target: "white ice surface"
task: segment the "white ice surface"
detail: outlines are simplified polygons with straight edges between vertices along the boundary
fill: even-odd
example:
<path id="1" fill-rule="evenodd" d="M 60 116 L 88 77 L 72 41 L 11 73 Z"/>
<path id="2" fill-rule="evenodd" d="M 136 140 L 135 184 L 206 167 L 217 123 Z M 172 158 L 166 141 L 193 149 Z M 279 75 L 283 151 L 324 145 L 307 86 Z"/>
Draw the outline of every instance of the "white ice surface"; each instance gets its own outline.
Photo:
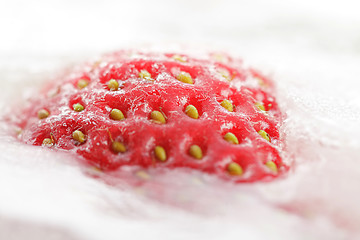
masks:
<path id="1" fill-rule="evenodd" d="M 230 0 L 188 1 L 84 1 L 4 1 L 0 2 L 0 108 L 3 113 L 12 104 L 20 102 L 47 78 L 64 67 L 104 52 L 138 44 L 142 46 L 154 44 L 160 48 L 181 49 L 179 45 L 190 45 L 196 48 L 224 50 L 241 57 L 249 64 L 260 68 L 278 83 L 278 99 L 288 116 L 283 129 L 286 133 L 287 153 L 295 159 L 295 165 L 287 177 L 268 184 L 263 183 L 235 186 L 205 177 L 204 181 L 188 181 L 193 175 L 177 172 L 158 177 L 157 184 L 165 189 L 164 198 L 169 201 L 159 202 L 144 195 L 150 187 L 131 189 L 113 179 L 114 186 L 90 177 L 65 154 L 19 144 L 6 135 L 7 129 L 1 122 L 0 135 L 0 239 L 226 239 L 360 239 L 360 93 L 360 18 L 357 1 L 295 1 L 265 0 L 243 1 Z"/>

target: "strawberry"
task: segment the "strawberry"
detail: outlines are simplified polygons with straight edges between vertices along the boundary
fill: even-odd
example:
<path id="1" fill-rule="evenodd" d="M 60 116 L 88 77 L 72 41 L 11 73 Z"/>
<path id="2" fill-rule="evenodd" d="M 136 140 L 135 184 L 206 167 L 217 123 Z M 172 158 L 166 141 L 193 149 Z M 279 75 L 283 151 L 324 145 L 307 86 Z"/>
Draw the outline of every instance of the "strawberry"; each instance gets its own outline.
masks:
<path id="1" fill-rule="evenodd" d="M 245 182 L 275 178 L 287 169 L 280 156 L 281 144 L 279 129 L 282 118 L 282 114 L 272 94 L 274 90 L 273 83 L 254 69 L 245 68 L 242 62 L 224 55 L 212 54 L 197 59 L 187 55 L 136 52 L 132 51 L 120 51 L 105 56 L 99 61 L 82 65 L 63 77 L 45 87 L 39 96 L 33 97 L 28 105 L 17 118 L 17 124 L 22 130 L 19 137 L 24 143 L 65 150 L 84 159 L 92 165 L 104 171 L 120 169 L 124 166 L 132 166 L 144 168 L 191 168 L 237 182 Z"/>

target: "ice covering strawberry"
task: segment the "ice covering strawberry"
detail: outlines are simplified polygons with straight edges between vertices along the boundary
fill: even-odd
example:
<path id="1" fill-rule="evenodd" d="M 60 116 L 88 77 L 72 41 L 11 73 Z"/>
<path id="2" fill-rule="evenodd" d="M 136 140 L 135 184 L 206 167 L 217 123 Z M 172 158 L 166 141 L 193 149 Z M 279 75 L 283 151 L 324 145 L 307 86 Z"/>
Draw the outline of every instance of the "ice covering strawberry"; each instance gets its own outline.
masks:
<path id="1" fill-rule="evenodd" d="M 171 169 L 177 168 L 194 169 L 238 182 L 243 182 L 275 178 L 287 169 L 281 158 L 281 139 L 279 135 L 279 128 L 283 117 L 273 95 L 274 88 L 272 82 L 255 70 L 246 68 L 242 62 L 222 54 L 211 54 L 195 58 L 184 54 L 140 52 L 128 50 L 105 55 L 98 61 L 81 65 L 66 75 L 47 85 L 39 95 L 31 99 L 28 106 L 17 117 L 17 125 L 22 129 L 19 139 L 25 143 L 57 149 L 62 149 L 82 158 L 91 164 L 104 171 L 120 169 L 124 166 Z"/>

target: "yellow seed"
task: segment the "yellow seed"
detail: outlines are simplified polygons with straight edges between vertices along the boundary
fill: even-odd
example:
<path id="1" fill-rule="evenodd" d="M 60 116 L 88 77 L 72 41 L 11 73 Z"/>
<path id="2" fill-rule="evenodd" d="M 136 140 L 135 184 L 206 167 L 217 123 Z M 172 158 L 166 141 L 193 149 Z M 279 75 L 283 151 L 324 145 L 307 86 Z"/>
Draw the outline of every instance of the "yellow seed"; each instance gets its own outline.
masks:
<path id="1" fill-rule="evenodd" d="M 222 69 L 218 71 L 221 75 L 223 77 L 228 81 L 231 81 L 232 80 L 228 71 L 226 70 Z"/>
<path id="2" fill-rule="evenodd" d="M 108 88 L 112 91 L 117 91 L 119 87 L 119 84 L 116 80 L 112 79 L 108 82 Z"/>
<path id="3" fill-rule="evenodd" d="M 202 150 L 198 145 L 192 145 L 189 150 L 189 154 L 193 157 L 197 159 L 202 159 L 203 155 Z"/>
<path id="4" fill-rule="evenodd" d="M 78 103 L 76 104 L 74 104 L 73 107 L 74 111 L 79 112 L 83 111 L 84 110 L 84 106 Z"/>
<path id="5" fill-rule="evenodd" d="M 224 135 L 224 139 L 228 142 L 234 144 L 239 144 L 238 138 L 233 134 L 233 133 L 229 132 Z"/>
<path id="6" fill-rule="evenodd" d="M 220 53 L 215 53 L 210 56 L 216 61 L 221 62 L 226 62 L 227 60 L 227 58 L 224 54 Z"/>
<path id="7" fill-rule="evenodd" d="M 160 146 L 156 146 L 154 150 L 155 156 L 158 160 L 163 162 L 166 161 L 167 157 L 166 152 L 164 148 Z"/>
<path id="8" fill-rule="evenodd" d="M 229 100 L 225 99 L 226 100 L 223 100 L 220 104 L 222 107 L 231 112 L 233 112 L 233 105 Z"/>
<path id="9" fill-rule="evenodd" d="M 176 54 L 172 56 L 173 59 L 180 62 L 187 62 L 187 59 L 184 57 Z"/>
<path id="10" fill-rule="evenodd" d="M 152 80 L 151 75 L 147 70 L 141 70 L 139 74 L 139 77 L 143 79 L 150 80 Z"/>
<path id="11" fill-rule="evenodd" d="M 93 166 L 91 168 L 90 166 L 87 170 L 91 173 L 95 174 L 99 174 L 102 173 L 102 169 L 98 168 L 100 167 Z"/>
<path id="12" fill-rule="evenodd" d="M 146 180 L 152 179 L 151 178 L 151 177 L 146 171 L 140 170 L 136 172 L 135 175 L 141 179 Z"/>
<path id="13" fill-rule="evenodd" d="M 117 153 L 123 153 L 127 151 L 126 147 L 123 143 L 116 141 L 115 140 L 112 144 L 112 150 Z"/>
<path id="14" fill-rule="evenodd" d="M 100 66 L 101 62 L 102 61 L 98 61 L 94 62 L 91 66 L 90 72 L 94 72 L 95 70 L 96 69 Z"/>
<path id="15" fill-rule="evenodd" d="M 42 145 L 46 146 L 50 146 L 53 145 L 53 142 L 51 138 L 45 138 L 43 141 Z"/>
<path id="16" fill-rule="evenodd" d="M 232 162 L 228 165 L 227 170 L 230 175 L 237 176 L 241 176 L 243 174 L 243 170 L 241 166 L 238 163 Z"/>
<path id="17" fill-rule="evenodd" d="M 85 137 L 84 133 L 78 130 L 77 130 L 75 131 L 74 131 L 72 135 L 74 140 L 79 141 L 77 142 L 84 143 L 85 141 Z"/>
<path id="18" fill-rule="evenodd" d="M 47 118 L 50 114 L 47 110 L 43 109 L 42 109 L 38 111 L 38 117 L 39 119 L 43 119 Z"/>
<path id="19" fill-rule="evenodd" d="M 80 79 L 77 84 L 77 87 L 80 89 L 82 89 L 88 86 L 89 82 L 89 81 L 84 79 Z"/>
<path id="20" fill-rule="evenodd" d="M 98 167 L 94 166 L 90 167 L 88 167 L 84 170 L 93 177 L 101 177 L 104 173 L 102 169 Z"/>
<path id="21" fill-rule="evenodd" d="M 264 138 L 266 140 L 270 142 L 270 138 L 269 134 L 265 131 L 264 130 L 260 130 L 259 132 L 258 130 L 258 134 Z"/>
<path id="22" fill-rule="evenodd" d="M 190 74 L 186 72 L 180 72 L 180 74 L 178 74 L 176 78 L 178 78 L 176 79 L 184 83 L 193 84 L 193 80 Z"/>
<path id="23" fill-rule="evenodd" d="M 110 114 L 111 119 L 116 120 L 123 120 L 125 118 L 121 110 L 117 109 L 112 109 L 112 110 Z"/>
<path id="24" fill-rule="evenodd" d="M 263 79 L 259 77 L 254 77 L 256 78 L 258 82 L 261 87 L 268 87 L 268 86 L 264 81 Z"/>
<path id="25" fill-rule="evenodd" d="M 277 173 L 278 171 L 277 165 L 272 161 L 267 161 L 269 162 L 265 162 L 267 163 L 265 164 L 272 172 Z"/>
<path id="26" fill-rule="evenodd" d="M 23 129 L 19 128 L 15 128 L 14 130 L 16 135 L 20 135 L 23 131 Z"/>
<path id="27" fill-rule="evenodd" d="M 194 119 L 198 119 L 199 117 L 198 111 L 197 111 L 196 107 L 192 105 L 188 105 L 185 110 L 185 113 L 190 117 Z"/>
<path id="28" fill-rule="evenodd" d="M 265 109 L 264 105 L 260 102 L 256 102 L 255 105 L 259 110 L 264 111 L 265 111 Z"/>
<path id="29" fill-rule="evenodd" d="M 203 186 L 204 185 L 204 181 L 201 179 L 197 177 L 192 177 L 191 180 L 192 183 L 197 186 Z"/>
<path id="30" fill-rule="evenodd" d="M 164 116 L 161 112 L 157 111 L 153 111 L 152 113 L 151 111 L 151 118 L 154 122 L 162 124 L 166 123 L 166 120 Z"/>

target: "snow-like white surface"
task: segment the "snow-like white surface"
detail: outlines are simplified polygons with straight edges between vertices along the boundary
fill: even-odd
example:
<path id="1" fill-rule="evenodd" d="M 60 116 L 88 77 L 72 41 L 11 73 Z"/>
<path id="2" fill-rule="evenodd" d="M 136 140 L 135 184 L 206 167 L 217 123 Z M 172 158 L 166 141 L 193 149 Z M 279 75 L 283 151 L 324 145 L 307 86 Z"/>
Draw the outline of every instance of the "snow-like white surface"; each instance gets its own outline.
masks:
<path id="1" fill-rule="evenodd" d="M 164 197 L 171 205 L 144 196 L 150 187 L 131 189 L 120 183 L 111 185 L 90 177 L 66 155 L 20 144 L 6 136 L 7 128 L 1 123 L 0 150 L 0 239 L 250 239 L 360 239 L 360 153 L 360 18 L 357 1 L 295 1 L 265 0 L 243 1 L 230 0 L 188 1 L 88 1 L 10 1 L 0 3 L 0 108 L 2 113 L 15 103 L 20 101 L 52 74 L 67 66 L 104 52 L 130 46 L 155 44 L 156 48 L 182 49 L 178 45 L 190 45 L 195 48 L 224 50 L 241 57 L 248 63 L 261 69 L 277 81 L 280 102 L 289 116 L 283 129 L 286 133 L 287 153 L 295 158 L 295 166 L 286 178 L 267 184 L 256 184 L 236 186 L 206 178 L 206 184 L 188 179 L 194 176 L 177 171 L 158 178 L 157 183 L 165 190 Z"/>

